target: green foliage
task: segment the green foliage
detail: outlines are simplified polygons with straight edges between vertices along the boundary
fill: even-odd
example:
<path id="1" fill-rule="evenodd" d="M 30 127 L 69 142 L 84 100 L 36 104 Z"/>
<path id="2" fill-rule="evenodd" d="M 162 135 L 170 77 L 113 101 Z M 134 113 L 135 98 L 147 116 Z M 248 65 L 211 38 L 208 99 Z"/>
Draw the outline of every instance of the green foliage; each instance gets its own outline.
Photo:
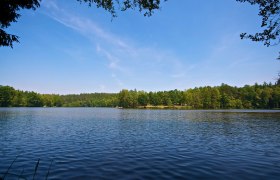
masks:
<path id="1" fill-rule="evenodd" d="M 207 86 L 190 89 L 183 91 L 178 90 L 151 92 L 132 90 L 122 90 L 118 93 L 101 93 L 75 94 L 66 95 L 48 94 L 39 94 L 34 92 L 20 91 L 8 86 L 0 86 L 0 107 L 79 107 L 115 107 L 117 106 L 125 108 L 152 107 L 195 109 L 243 109 L 241 108 L 250 109 L 267 109 L 280 108 L 280 86 L 276 84 L 275 85 L 264 83 L 262 85 L 256 84 L 252 86 L 246 85 L 243 87 L 234 87 L 224 84 L 220 86 L 214 87 Z"/>
<path id="2" fill-rule="evenodd" d="M 88 93 L 90 94 L 85 93 L 84 94 L 74 95 L 76 94 L 59 96 L 57 98 L 61 104 L 61 106 L 68 107 L 114 107 L 118 105 L 118 99 L 117 94 L 111 93 Z"/>
<path id="3" fill-rule="evenodd" d="M 181 107 L 185 109 L 244 109 L 242 108 L 250 109 L 254 108 L 255 109 L 266 109 L 279 108 L 280 100 L 280 87 L 275 84 L 275 85 L 265 83 L 261 85 L 256 84 L 252 86 L 247 85 L 241 88 L 229 86 L 230 85 L 223 84 L 217 87 L 201 87 L 187 90 L 183 91 L 176 90 L 167 91 L 151 92 L 147 93 L 143 91 L 135 91 L 122 90 L 119 94 L 119 106 L 126 108 L 135 108 L 136 103 L 132 103 L 136 100 L 131 97 L 134 95 L 138 96 L 138 105 L 143 106 L 163 106 L 172 108 L 177 107 Z"/>
<path id="4" fill-rule="evenodd" d="M 41 97 L 42 96 L 34 92 L 29 92 L 31 93 L 27 93 L 27 105 L 25 106 L 30 107 L 41 107 L 43 106 L 43 102 Z"/>
<path id="5" fill-rule="evenodd" d="M 144 107 L 148 105 L 149 101 L 149 97 L 147 93 L 143 91 L 139 91 L 138 94 L 138 102 L 140 106 L 144 106 Z"/>
<path id="6" fill-rule="evenodd" d="M 125 89 L 121 91 L 120 90 L 119 97 L 119 105 L 120 107 L 129 108 L 136 108 L 138 105 L 138 94 L 136 90 L 132 91 L 129 91 Z"/>
<path id="7" fill-rule="evenodd" d="M 276 85 L 279 85 L 280 87 L 280 73 L 278 73 L 278 77 L 276 81 Z"/>
<path id="8" fill-rule="evenodd" d="M 27 106 L 27 102 L 24 94 L 22 91 L 15 91 L 15 94 L 12 100 L 11 105 L 11 106 L 16 107 L 23 107 Z"/>
<path id="9" fill-rule="evenodd" d="M 0 86 L 0 107 L 7 107 L 11 106 L 11 103 L 15 94 L 15 92 L 14 88 L 7 86 Z"/>

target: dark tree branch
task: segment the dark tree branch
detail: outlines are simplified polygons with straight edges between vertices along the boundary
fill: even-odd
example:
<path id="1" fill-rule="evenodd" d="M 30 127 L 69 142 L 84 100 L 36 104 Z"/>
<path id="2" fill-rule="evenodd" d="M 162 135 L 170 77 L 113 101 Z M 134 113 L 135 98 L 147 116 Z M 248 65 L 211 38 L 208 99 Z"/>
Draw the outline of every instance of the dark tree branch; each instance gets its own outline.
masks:
<path id="1" fill-rule="evenodd" d="M 9 27 L 10 26 L 12 22 L 17 22 L 17 20 L 20 16 L 21 15 L 17 12 L 21 9 L 31 9 L 35 10 L 36 8 L 40 6 L 40 1 L 42 0 L 0 0 L 0 46 L 9 46 L 13 49 L 13 43 L 15 42 L 19 42 L 19 38 L 18 36 L 7 33 L 4 29 Z"/>
<path id="2" fill-rule="evenodd" d="M 262 26 L 263 30 L 254 34 L 242 33 L 240 34 L 241 39 L 250 39 L 253 41 L 259 42 L 259 41 L 264 43 L 264 45 L 268 47 L 273 45 L 277 45 L 279 44 L 280 36 L 279 38 L 280 32 L 280 1 L 278 0 L 238 0 L 236 1 L 243 2 L 247 2 L 251 4 L 252 5 L 258 5 L 259 7 L 259 13 L 258 15 L 262 17 L 261 28 Z"/>
<path id="3" fill-rule="evenodd" d="M 19 42 L 18 38 L 19 38 L 18 36 L 6 33 L 4 30 L 0 29 L 0 46 L 11 46 L 9 47 L 13 48 L 13 42 Z"/>
<path id="4" fill-rule="evenodd" d="M 30 9 L 34 10 L 40 6 L 41 0 L 0 0 L 0 46 L 9 46 L 12 48 L 14 42 L 19 42 L 19 37 L 15 35 L 9 34 L 4 30 L 10 26 L 12 22 L 16 22 L 21 15 L 17 12 L 21 9 Z M 78 2 L 87 4 L 90 6 L 94 5 L 98 8 L 102 8 L 112 14 L 112 18 L 117 16 L 115 8 L 117 4 L 121 11 L 125 11 L 128 9 L 137 9 L 141 12 L 143 12 L 144 16 L 151 16 L 155 10 L 160 8 L 160 2 L 165 0 L 124 0 L 121 2 L 118 0 L 77 0 Z"/>

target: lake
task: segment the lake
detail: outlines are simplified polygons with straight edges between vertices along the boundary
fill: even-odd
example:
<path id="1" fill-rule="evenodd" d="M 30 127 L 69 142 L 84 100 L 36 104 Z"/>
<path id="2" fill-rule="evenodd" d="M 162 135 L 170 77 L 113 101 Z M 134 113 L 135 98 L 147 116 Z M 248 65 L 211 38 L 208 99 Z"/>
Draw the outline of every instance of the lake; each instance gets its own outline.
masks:
<path id="1" fill-rule="evenodd" d="M 0 178 L 8 171 L 4 179 L 17 179 L 17 175 L 21 174 L 28 179 L 33 179 L 36 164 L 39 158 L 40 160 L 34 179 L 45 179 L 48 173 L 48 179 L 180 179 L 216 178 L 221 179 L 276 179 L 280 177 L 280 111 L 262 110 L 139 110 L 104 108 L 0 108 Z"/>

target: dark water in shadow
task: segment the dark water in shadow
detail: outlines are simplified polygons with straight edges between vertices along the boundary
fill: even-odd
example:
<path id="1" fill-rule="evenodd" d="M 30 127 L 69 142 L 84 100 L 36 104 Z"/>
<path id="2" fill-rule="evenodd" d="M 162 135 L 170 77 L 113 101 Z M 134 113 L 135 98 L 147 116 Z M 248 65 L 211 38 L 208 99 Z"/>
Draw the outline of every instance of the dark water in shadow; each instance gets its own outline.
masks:
<path id="1" fill-rule="evenodd" d="M 198 111 L 164 110 L 132 110 L 97 108 L 0 108 L 0 172 L 2 177 L 16 156 L 19 156 L 9 172 L 19 174 L 24 170 L 23 174 L 32 179 L 36 163 L 39 157 L 40 162 L 35 179 L 45 179 L 51 160 L 53 160 L 53 164 L 50 170 L 49 179 L 176 179 L 180 178 L 189 179 L 207 178 L 220 179 L 276 179 L 280 177 L 280 111 Z M 7 175 L 6 179 L 15 179 L 15 176 Z"/>

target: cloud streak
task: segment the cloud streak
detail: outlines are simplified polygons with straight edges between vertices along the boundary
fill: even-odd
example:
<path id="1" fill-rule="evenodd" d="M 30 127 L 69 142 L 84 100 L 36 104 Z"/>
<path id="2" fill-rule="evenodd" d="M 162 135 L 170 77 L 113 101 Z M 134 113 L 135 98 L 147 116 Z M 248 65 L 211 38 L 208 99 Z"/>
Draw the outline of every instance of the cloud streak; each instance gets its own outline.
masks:
<path id="1" fill-rule="evenodd" d="M 187 65 L 182 64 L 183 60 L 179 57 L 169 50 L 164 50 L 151 46 L 144 46 L 146 47 L 137 46 L 137 42 L 133 41 L 127 41 L 123 38 L 114 34 L 108 32 L 91 19 L 78 16 L 64 9 L 60 8 L 56 1 L 45 1 L 43 5 L 46 10 L 45 16 L 46 15 L 61 24 L 77 32 L 92 42 L 92 47 L 101 58 L 107 60 L 103 63 L 107 63 L 106 67 L 107 67 L 111 74 L 115 74 L 112 78 L 119 86 L 123 86 L 125 84 L 123 80 L 125 76 L 133 77 L 140 76 L 144 78 L 148 78 L 152 77 L 157 78 L 174 79 L 172 80 L 183 78 L 191 71 L 193 64 Z"/>

